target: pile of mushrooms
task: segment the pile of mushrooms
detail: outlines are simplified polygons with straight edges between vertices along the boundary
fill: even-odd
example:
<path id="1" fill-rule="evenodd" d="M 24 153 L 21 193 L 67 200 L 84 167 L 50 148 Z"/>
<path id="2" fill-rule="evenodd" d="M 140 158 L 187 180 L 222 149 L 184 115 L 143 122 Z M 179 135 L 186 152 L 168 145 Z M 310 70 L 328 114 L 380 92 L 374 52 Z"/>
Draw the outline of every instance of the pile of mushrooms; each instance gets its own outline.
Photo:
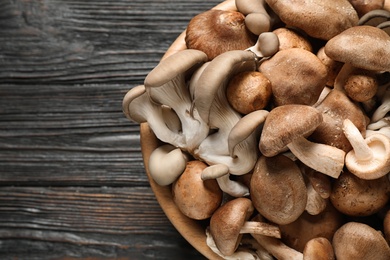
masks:
<path id="1" fill-rule="evenodd" d="M 128 119 L 140 123 L 147 123 L 162 144 L 153 151 L 146 166 L 158 185 L 171 187 L 173 200 L 181 212 L 188 217 L 209 223 L 205 231 L 209 247 L 218 255 L 226 259 L 390 259 L 390 25 L 390 0 L 369 1 L 343 0 L 333 1 L 311 0 L 292 1 L 260 0 L 229 0 L 215 8 L 197 15 L 189 22 L 181 47 L 166 55 L 146 77 L 143 85 L 132 88 L 124 97 L 123 110 Z"/>

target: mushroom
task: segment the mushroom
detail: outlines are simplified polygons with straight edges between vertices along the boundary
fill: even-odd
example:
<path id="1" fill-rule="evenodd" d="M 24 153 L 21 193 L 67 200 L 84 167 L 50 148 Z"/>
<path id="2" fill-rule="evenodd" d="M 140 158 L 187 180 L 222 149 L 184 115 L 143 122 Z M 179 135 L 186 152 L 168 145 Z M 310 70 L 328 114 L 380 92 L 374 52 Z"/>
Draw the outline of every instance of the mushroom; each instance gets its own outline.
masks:
<path id="1" fill-rule="evenodd" d="M 312 45 L 308 39 L 301 33 L 297 30 L 292 28 L 285 27 L 281 27 L 274 30 L 273 33 L 277 35 L 279 39 L 280 45 L 279 49 L 282 50 L 290 48 L 299 48 L 304 49 L 310 52 L 314 51 L 313 50 Z"/>
<path id="2" fill-rule="evenodd" d="M 260 60 L 260 62 L 266 58 L 268 58 L 275 54 L 275 53 L 279 51 L 279 39 L 275 33 L 271 32 L 264 32 L 259 35 L 256 44 L 246 49 L 247 50 L 252 52 L 256 55 L 258 60 Z"/>
<path id="3" fill-rule="evenodd" d="M 222 201 L 222 196 L 223 194 L 216 180 L 201 180 L 201 172 L 208 166 L 204 163 L 197 160 L 188 161 L 184 171 L 176 181 L 172 185 L 172 198 L 175 204 L 180 210 L 185 215 L 192 219 L 201 220 L 209 218 L 219 207 Z"/>
<path id="4" fill-rule="evenodd" d="M 344 119 L 350 119 L 358 128 L 360 132 L 364 135 L 366 131 L 366 118 L 361 108 L 357 103 L 352 101 L 344 92 L 336 89 L 332 89 L 319 105 L 315 108 L 322 113 L 323 120 L 320 124 L 308 138 L 311 141 L 325 144 L 336 147 L 343 150 L 344 152 L 348 152 L 353 148 L 343 132 L 342 127 Z"/>
<path id="5" fill-rule="evenodd" d="M 328 200 L 327 207 L 319 214 L 315 215 L 311 215 L 305 211 L 302 214 L 298 219 L 291 223 L 284 225 L 279 225 L 282 235 L 282 242 L 288 246 L 300 252 L 303 252 L 306 245 L 311 239 L 318 237 L 323 237 L 331 241 L 333 237 L 335 232 L 345 223 L 345 219 L 343 215 L 334 208 L 332 204 Z"/>
<path id="6" fill-rule="evenodd" d="M 364 102 L 369 100 L 374 97 L 377 92 L 378 86 L 378 82 L 375 73 L 371 71 L 360 69 L 354 69 L 349 75 L 346 80 L 344 84 L 344 89 L 346 94 L 353 100 L 359 102 Z"/>
<path id="7" fill-rule="evenodd" d="M 360 260 L 372 259 L 379 260 L 386 260 L 390 259 L 390 248 L 383 236 L 378 231 L 366 224 L 355 222 L 348 222 L 338 229 L 334 235 L 332 243 L 335 253 L 336 259 L 341 260 L 347 260 L 351 259 Z"/>
<path id="8" fill-rule="evenodd" d="M 330 196 L 332 188 L 331 185 L 330 177 L 321 173 L 310 168 L 305 165 L 303 165 L 301 169 L 305 177 L 316 192 L 324 199 L 328 199 Z"/>
<path id="9" fill-rule="evenodd" d="M 371 10 L 360 17 L 358 24 L 359 25 L 366 25 L 375 26 L 375 27 L 384 22 L 385 22 L 390 19 L 390 13 L 389 11 L 378 8 L 377 9 Z"/>
<path id="10" fill-rule="evenodd" d="M 149 158 L 149 162 L 148 166 L 150 174 L 154 181 L 158 184 L 162 186 L 170 185 L 182 174 L 186 167 L 188 161 L 188 157 L 183 153 L 181 149 L 169 144 L 165 144 L 156 148 L 151 154 Z"/>
<path id="11" fill-rule="evenodd" d="M 384 0 L 372 0 L 368 1 L 364 0 L 349 0 L 349 1 L 357 12 L 360 18 L 371 11 L 375 10 L 382 9 L 382 8 L 384 4 Z"/>
<path id="12" fill-rule="evenodd" d="M 302 30 L 312 37 L 327 40 L 331 39 L 331 38 L 350 27 L 357 25 L 359 19 L 357 13 L 351 4 L 347 0 L 335 1 L 311 0 L 303 0 L 298 2 L 271 0 L 266 0 L 271 9 L 275 12 L 286 25 L 292 27 L 296 27 Z"/>
<path id="13" fill-rule="evenodd" d="M 350 28 L 342 32 L 328 41 L 325 46 L 325 53 L 331 58 L 344 64 L 335 80 L 334 88 L 342 90 L 347 79 L 350 73 L 356 68 L 374 71 L 390 71 L 390 36 L 382 30 L 372 26 L 363 25 Z"/>
<path id="14" fill-rule="evenodd" d="M 343 64 L 342 62 L 339 62 L 332 59 L 328 56 L 326 55 L 324 46 L 323 46 L 318 50 L 317 55 L 317 56 L 326 67 L 327 69 L 327 80 L 326 85 L 330 87 L 333 87 L 335 79 L 341 68 Z"/>
<path id="15" fill-rule="evenodd" d="M 306 212 L 310 214 L 311 215 L 317 215 L 321 213 L 326 208 L 327 204 L 327 200 L 322 197 L 320 193 L 316 191 L 316 190 L 310 182 L 306 182 L 307 196 L 307 203 L 305 208 Z"/>
<path id="16" fill-rule="evenodd" d="M 259 71 L 263 73 L 270 81 L 272 86 L 273 100 L 276 106 L 291 104 L 313 105 L 318 99 L 325 85 L 327 78 L 327 70 L 324 64 L 312 53 L 306 50 L 299 48 L 288 48 L 290 49 L 281 50 L 269 59 L 263 62 L 260 66 Z"/>
<path id="17" fill-rule="evenodd" d="M 305 183 L 301 172 L 295 162 L 282 154 L 271 157 L 260 156 L 254 168 L 250 184 L 250 188 L 251 198 L 254 206 L 261 215 L 272 222 L 279 224 L 286 224 L 295 221 L 303 212 L 305 210 L 307 198 L 307 193 Z"/>
<path id="18" fill-rule="evenodd" d="M 378 133 L 370 135 L 365 139 L 357 128 L 349 119 L 345 119 L 343 123 L 343 129 L 344 133 L 350 142 L 353 148 L 350 152 L 348 152 L 345 158 L 345 165 L 350 172 L 363 179 L 370 180 L 379 178 L 387 174 L 390 170 L 390 139 L 384 135 Z"/>
<path id="19" fill-rule="evenodd" d="M 230 105 L 238 112 L 242 114 L 247 114 L 256 110 L 264 109 L 268 104 L 271 98 L 272 92 L 271 84 L 267 77 L 266 77 L 261 73 L 257 71 L 245 71 L 238 74 L 231 79 L 228 84 L 226 92 L 227 98 Z"/>
<path id="20" fill-rule="evenodd" d="M 195 16 L 191 19 L 187 26 L 185 40 L 188 49 L 195 49 L 200 50 L 207 54 L 209 60 L 213 59 L 217 56 L 227 51 L 236 50 L 244 50 L 255 44 L 256 40 L 256 36 L 248 30 L 248 29 L 245 25 L 245 16 L 240 12 L 233 10 L 227 10 L 211 9 Z"/>
<path id="21" fill-rule="evenodd" d="M 351 216 L 369 216 L 375 214 L 387 204 L 390 198 L 390 183 L 387 176 L 372 180 L 366 180 L 359 178 L 345 169 L 338 179 L 334 180 L 330 199 L 335 208 L 342 213 Z"/>
<path id="22" fill-rule="evenodd" d="M 376 108 L 371 117 L 371 123 L 374 123 L 385 117 L 386 115 L 390 110 L 390 83 L 389 86 L 386 86 L 386 89 L 381 98 L 381 102 L 379 106 Z"/>
<path id="23" fill-rule="evenodd" d="M 341 172 L 344 166 L 345 151 L 332 146 L 308 141 L 306 137 L 310 135 L 323 120 L 321 113 L 314 107 L 303 105 L 284 105 L 272 109 L 266 118 L 260 138 L 259 147 L 262 154 L 268 157 L 275 156 L 283 151 L 287 148 L 304 164 L 320 172 L 328 175 L 332 177 L 337 178 Z"/>
<path id="24" fill-rule="evenodd" d="M 193 71 L 207 61 L 207 57 L 203 52 L 196 50 L 182 50 L 162 60 L 146 77 L 144 83 L 146 91 L 152 100 L 158 104 L 169 106 L 177 115 L 181 123 L 181 129 L 180 133 L 184 140 L 184 145 L 177 146 L 192 153 L 206 137 L 209 132 L 209 128 L 205 122 L 201 120 L 196 110 L 192 110 L 192 113 L 189 113 L 192 106 L 192 100 L 187 86 L 186 79 Z M 156 132 L 160 131 L 157 129 L 152 129 Z"/>
<path id="25" fill-rule="evenodd" d="M 175 130 L 170 129 L 167 124 L 164 120 L 168 114 L 164 114 L 164 110 L 162 106 L 154 103 L 150 99 L 146 92 L 144 85 L 139 85 L 129 90 L 125 96 L 123 100 L 123 111 L 127 118 L 132 121 L 139 123 L 147 122 L 156 135 L 157 138 L 163 142 L 172 144 L 177 147 L 186 147 L 185 138 L 182 134 Z"/>
<path id="26" fill-rule="evenodd" d="M 334 260 L 335 258 L 333 247 L 331 243 L 327 238 L 321 237 L 317 237 L 308 241 L 305 246 L 303 252 L 304 258 L 302 259 L 307 260 Z"/>
<path id="27" fill-rule="evenodd" d="M 217 247 L 222 254 L 228 256 L 233 254 L 236 250 L 244 233 L 255 233 L 273 237 L 280 238 L 280 232 L 278 227 L 264 222 L 256 221 L 248 221 L 254 211 L 254 209 L 251 200 L 246 198 L 237 198 L 227 202 L 217 209 L 211 217 L 210 222 L 210 233 L 214 240 Z"/>

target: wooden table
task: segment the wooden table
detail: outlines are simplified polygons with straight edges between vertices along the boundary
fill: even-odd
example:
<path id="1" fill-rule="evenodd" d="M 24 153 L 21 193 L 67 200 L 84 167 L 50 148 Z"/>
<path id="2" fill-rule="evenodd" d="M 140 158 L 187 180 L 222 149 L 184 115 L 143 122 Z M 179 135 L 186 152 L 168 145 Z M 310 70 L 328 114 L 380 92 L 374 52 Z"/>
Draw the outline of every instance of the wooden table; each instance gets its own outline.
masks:
<path id="1" fill-rule="evenodd" d="M 149 185 L 143 166 L 139 138 L 139 125 L 129 122 L 123 115 L 121 105 L 123 96 L 131 88 L 142 83 L 146 75 L 158 62 L 169 45 L 182 31 L 193 16 L 212 7 L 220 1 L 174 0 L 95 0 L 91 1 L 77 0 L 1 0 L 0 5 L 0 259 L 61 259 L 78 258 L 109 259 L 202 259 L 201 255 L 188 244 L 173 227 L 159 206 Z"/>

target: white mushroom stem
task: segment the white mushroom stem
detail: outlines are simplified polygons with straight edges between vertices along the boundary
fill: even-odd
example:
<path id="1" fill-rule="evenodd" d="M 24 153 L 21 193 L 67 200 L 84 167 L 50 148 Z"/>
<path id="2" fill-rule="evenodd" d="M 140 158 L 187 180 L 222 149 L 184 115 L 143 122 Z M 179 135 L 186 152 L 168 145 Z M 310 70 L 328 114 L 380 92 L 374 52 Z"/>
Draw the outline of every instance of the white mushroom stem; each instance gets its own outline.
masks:
<path id="1" fill-rule="evenodd" d="M 239 182 L 231 180 L 230 179 L 230 174 L 226 174 L 216 179 L 222 191 L 223 191 L 231 196 L 236 197 L 244 197 L 249 195 L 249 188 L 243 184 Z"/>
<path id="2" fill-rule="evenodd" d="M 216 164 L 207 167 L 203 170 L 201 176 L 202 180 L 215 179 L 216 179 L 223 176 L 228 174 L 229 172 L 229 168 L 224 164 Z"/>
<path id="3" fill-rule="evenodd" d="M 342 92 L 345 93 L 344 85 L 347 80 L 349 75 L 353 72 L 354 68 L 351 64 L 347 63 L 345 63 L 340 70 L 338 74 L 335 79 L 333 88 Z"/>
<path id="4" fill-rule="evenodd" d="M 186 163 L 188 162 L 188 158 L 180 149 L 173 146 L 169 144 L 165 144 L 158 147 L 151 153 L 148 166 L 150 174 L 154 181 L 158 184 L 162 186 L 170 185 L 182 174 L 186 167 Z"/>
<path id="5" fill-rule="evenodd" d="M 278 226 L 269 224 L 264 222 L 252 221 L 246 221 L 242 227 L 241 226 L 240 234 L 258 234 L 268 236 L 270 237 L 281 238 L 281 234 L 280 230 Z"/>
<path id="6" fill-rule="evenodd" d="M 380 133 L 374 134 L 370 134 L 365 140 L 356 127 L 349 119 L 345 119 L 343 123 L 343 129 L 344 133 L 350 142 L 353 148 L 346 156 L 345 164 L 349 171 L 362 179 L 367 179 L 367 180 L 379 178 L 387 174 L 390 170 L 390 138 Z"/>
<path id="7" fill-rule="evenodd" d="M 287 145 L 287 146 L 296 157 L 303 163 L 313 169 L 334 178 L 338 178 L 344 166 L 345 151 L 332 146 L 318 143 L 311 142 L 303 137 L 297 137 L 294 141 Z"/>
<path id="8" fill-rule="evenodd" d="M 383 117 L 383 118 L 375 122 L 371 123 L 368 126 L 367 124 L 367 129 L 370 130 L 377 130 L 385 127 L 389 127 L 390 125 L 390 117 Z M 389 104 L 390 106 L 390 103 Z"/>

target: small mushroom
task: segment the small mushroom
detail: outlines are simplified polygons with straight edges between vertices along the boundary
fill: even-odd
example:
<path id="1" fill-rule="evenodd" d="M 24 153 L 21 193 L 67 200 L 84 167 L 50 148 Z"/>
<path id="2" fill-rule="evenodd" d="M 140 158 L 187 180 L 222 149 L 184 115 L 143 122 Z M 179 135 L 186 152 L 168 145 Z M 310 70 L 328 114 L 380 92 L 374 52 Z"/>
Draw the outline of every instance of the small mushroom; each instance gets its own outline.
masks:
<path id="1" fill-rule="evenodd" d="M 374 134 L 370 135 L 365 139 L 357 128 L 349 119 L 345 119 L 343 123 L 343 131 L 354 149 L 348 152 L 345 158 L 345 164 L 348 170 L 360 178 L 368 180 L 377 179 L 387 174 L 390 170 L 390 139 L 382 134 Z"/>
<path id="2" fill-rule="evenodd" d="M 330 199 L 335 208 L 342 213 L 351 216 L 369 216 L 375 214 L 387 204 L 390 198 L 390 182 L 386 176 L 373 180 L 366 180 L 359 178 L 345 169 L 338 179 L 334 180 Z"/>
<path id="3" fill-rule="evenodd" d="M 309 0 L 303 0 L 298 2 L 271 0 L 265 0 L 271 8 L 287 26 L 296 27 L 306 32 L 309 36 L 325 40 L 329 40 L 336 35 L 350 27 L 357 25 L 359 19 L 357 13 L 351 4 L 347 0 L 337 1 Z"/>
<path id="4" fill-rule="evenodd" d="M 200 50 L 207 54 L 209 60 L 213 59 L 217 56 L 227 51 L 236 50 L 244 50 L 255 44 L 256 40 L 256 36 L 248 30 L 245 24 L 245 16 L 240 12 L 233 10 L 227 10 L 211 9 L 195 16 L 191 19 L 187 26 L 185 40 L 188 49 L 195 49 Z"/>
<path id="5" fill-rule="evenodd" d="M 268 104 L 271 98 L 272 93 L 271 82 L 261 73 L 257 71 L 246 71 L 238 74 L 232 78 L 229 82 L 227 87 L 227 91 L 226 95 L 230 105 L 237 111 L 242 114 L 247 114 L 256 110 L 264 109 Z"/>
<path id="6" fill-rule="evenodd" d="M 324 64 L 312 53 L 306 50 L 299 48 L 289 48 L 278 52 L 269 59 L 263 62 L 260 66 L 259 71 L 263 73 L 270 81 L 272 86 L 273 100 L 276 106 L 279 106 L 289 104 L 295 104 L 312 105 L 316 103 L 325 85 L 327 78 L 327 70 Z"/>
<path id="7" fill-rule="evenodd" d="M 192 219 L 201 220 L 209 218 L 219 207 L 222 201 L 222 196 L 223 194 L 216 180 L 201 180 L 201 172 L 208 166 L 204 163 L 198 160 L 188 161 L 184 171 L 176 181 L 172 185 L 172 196 L 173 200 L 182 213 Z"/>
<path id="8" fill-rule="evenodd" d="M 338 229 L 334 235 L 332 242 L 334 248 L 336 259 L 341 260 L 347 260 L 351 259 L 358 260 L 365 260 L 369 259 L 382 260 L 386 260 L 390 259 L 390 248 L 383 236 L 378 231 L 366 224 L 355 222 L 348 222 Z"/>
<path id="9" fill-rule="evenodd" d="M 156 148 L 151 154 L 149 158 L 149 162 L 148 166 L 150 174 L 154 181 L 158 184 L 162 186 L 170 185 L 182 174 L 186 167 L 188 160 L 188 156 L 185 155 L 180 148 L 177 148 L 169 144 L 165 144 Z"/>
<path id="10" fill-rule="evenodd" d="M 259 35 L 256 44 L 246 49 L 247 50 L 252 52 L 256 55 L 258 60 L 260 60 L 260 62 L 266 58 L 270 57 L 279 51 L 279 39 L 275 33 L 271 32 L 264 32 Z"/>
<path id="11" fill-rule="evenodd" d="M 344 89 L 347 95 L 353 100 L 359 102 L 364 102 L 369 100 L 374 97 L 377 92 L 378 86 L 378 82 L 376 78 L 375 73 L 371 71 L 360 69 L 354 69 L 349 75 L 346 80 L 344 85 Z"/>
<path id="12" fill-rule="evenodd" d="M 310 135 L 318 126 L 322 122 L 323 118 L 321 114 L 317 109 L 310 106 L 302 105 L 284 105 L 272 109 L 266 118 L 260 138 L 259 147 L 262 154 L 268 157 L 274 156 L 289 148 L 292 153 L 304 164 L 320 172 L 328 175 L 332 177 L 337 178 L 341 172 L 344 166 L 345 151 L 332 146 L 308 141 L 306 137 Z"/>
<path id="13" fill-rule="evenodd" d="M 303 34 L 292 28 L 282 27 L 281 27 L 274 30 L 273 33 L 276 34 L 279 39 L 280 45 L 279 49 L 282 50 L 290 48 L 301 48 L 311 52 L 313 51 L 312 45 L 308 39 Z"/>
<path id="14" fill-rule="evenodd" d="M 374 123 L 380 120 L 386 116 L 386 115 L 390 110 L 390 85 L 386 87 L 386 89 L 381 98 L 381 102 L 379 106 L 376 108 L 371 117 L 371 123 Z"/>
<path id="15" fill-rule="evenodd" d="M 248 221 L 254 211 L 254 208 L 250 199 L 244 198 L 236 198 L 224 204 L 215 211 L 210 220 L 210 233 L 214 240 L 217 247 L 222 254 L 228 256 L 233 254 L 236 250 L 244 233 L 255 233 L 273 237 L 280 238 L 280 232 L 278 227 L 264 222 L 254 221 Z"/>
<path id="16" fill-rule="evenodd" d="M 313 186 L 310 182 L 306 182 L 307 196 L 307 203 L 305 208 L 306 212 L 310 214 L 311 215 L 317 215 L 321 213 L 326 208 L 327 204 L 327 200 L 322 197 L 320 193 L 316 191 Z"/>
<path id="17" fill-rule="evenodd" d="M 329 239 L 322 237 L 317 237 L 308 241 L 305 246 L 303 252 L 304 257 L 302 258 L 305 260 L 334 260 L 335 258 L 333 247 Z"/>
<path id="18" fill-rule="evenodd" d="M 250 191 L 253 204 L 260 214 L 272 222 L 279 224 L 286 224 L 295 221 L 303 212 L 305 210 L 307 198 L 307 193 L 305 183 L 301 172 L 295 162 L 283 155 L 275 155 L 277 156 L 269 157 L 261 156 L 258 160 L 254 168 L 250 184 Z"/>
<path id="19" fill-rule="evenodd" d="M 311 168 L 304 165 L 303 164 L 303 169 L 302 171 L 304 175 L 313 188 L 323 199 L 327 199 L 330 197 L 331 191 L 332 190 L 330 177 L 312 169 Z"/>

